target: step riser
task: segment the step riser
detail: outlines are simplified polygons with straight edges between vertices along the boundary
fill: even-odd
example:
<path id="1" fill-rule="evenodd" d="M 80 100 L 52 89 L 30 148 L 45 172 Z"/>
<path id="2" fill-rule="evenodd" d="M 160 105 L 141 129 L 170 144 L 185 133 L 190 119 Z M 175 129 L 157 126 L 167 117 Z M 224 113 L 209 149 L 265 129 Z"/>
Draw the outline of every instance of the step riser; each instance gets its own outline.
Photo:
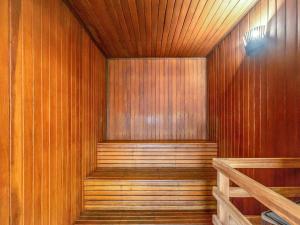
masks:
<path id="1" fill-rule="evenodd" d="M 184 181 L 144 181 L 110 180 L 100 180 L 94 179 L 92 180 L 87 180 L 84 184 L 84 204 L 86 210 L 119 210 L 123 209 L 144 210 L 186 209 L 211 209 L 215 208 L 215 201 L 211 195 L 212 187 L 215 183 L 215 181 L 206 180 Z"/>

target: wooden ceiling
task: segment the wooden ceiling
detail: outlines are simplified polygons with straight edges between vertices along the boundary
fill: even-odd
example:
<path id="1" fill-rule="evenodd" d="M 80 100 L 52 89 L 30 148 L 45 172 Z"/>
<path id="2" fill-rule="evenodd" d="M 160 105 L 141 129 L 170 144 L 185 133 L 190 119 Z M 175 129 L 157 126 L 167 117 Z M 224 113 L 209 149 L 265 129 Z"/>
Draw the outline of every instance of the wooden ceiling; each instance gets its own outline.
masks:
<path id="1" fill-rule="evenodd" d="M 250 9 L 258 0 L 68 0 L 85 25 L 107 57 L 193 57 L 206 56 L 210 51 L 233 27 Z"/>

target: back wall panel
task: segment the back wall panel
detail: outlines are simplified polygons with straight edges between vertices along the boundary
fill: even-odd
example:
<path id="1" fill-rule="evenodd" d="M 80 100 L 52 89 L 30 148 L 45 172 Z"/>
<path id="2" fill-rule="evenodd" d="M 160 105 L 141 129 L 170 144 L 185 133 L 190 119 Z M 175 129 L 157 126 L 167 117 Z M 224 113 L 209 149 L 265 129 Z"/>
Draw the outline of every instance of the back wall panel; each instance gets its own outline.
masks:
<path id="1" fill-rule="evenodd" d="M 200 58 L 183 58 L 179 59 L 171 58 L 165 59 L 113 59 L 109 60 L 108 84 L 107 135 L 107 140 L 172 140 L 179 139 L 183 140 L 194 139 L 205 139 L 207 126 L 206 119 L 206 59 Z"/>

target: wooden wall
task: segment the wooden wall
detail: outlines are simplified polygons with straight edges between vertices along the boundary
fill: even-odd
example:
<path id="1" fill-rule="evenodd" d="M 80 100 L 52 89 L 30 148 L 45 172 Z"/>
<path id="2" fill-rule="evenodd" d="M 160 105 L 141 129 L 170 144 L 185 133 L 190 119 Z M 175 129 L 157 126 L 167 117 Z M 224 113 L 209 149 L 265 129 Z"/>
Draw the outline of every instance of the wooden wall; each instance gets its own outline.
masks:
<path id="1" fill-rule="evenodd" d="M 209 137 L 213 140 L 217 140 L 219 147 L 219 157 L 300 157 L 300 150 L 300 65 L 299 56 L 300 32 L 300 0 L 262 0 L 255 6 L 233 30 L 208 56 L 209 119 Z M 250 28 L 260 24 L 268 24 L 268 34 L 269 38 L 267 47 L 254 57 L 245 56 L 242 39 L 245 32 Z M 248 171 L 248 173 L 265 183 L 271 185 L 295 185 L 297 180 L 300 186 L 300 171 L 278 172 L 274 174 L 269 171 Z"/>
<path id="2" fill-rule="evenodd" d="M 8 53 L 9 49 L 9 28 L 8 24 L 9 18 L 9 0 L 0 0 L 0 25 L 1 29 L 0 36 L 0 122 L 1 126 L 0 139 L 0 220 L 2 224 L 7 225 L 9 224 L 9 205 L 10 201 L 9 184 L 9 173 L 10 167 L 9 163 L 10 155 L 10 113 L 9 115 L 10 109 L 9 100 L 10 96 L 9 92 L 10 92 L 9 65 L 9 57 Z"/>
<path id="3" fill-rule="evenodd" d="M 206 60 L 202 58 L 170 59 L 115 59 L 109 60 L 108 88 L 107 127 L 107 140 L 163 140 L 206 139 Z"/>
<path id="4" fill-rule="evenodd" d="M 1 204 L 0 209 L 0 220 L 2 225 L 59 225 L 72 224 L 82 207 L 82 179 L 95 167 L 97 135 L 101 135 L 98 128 L 100 108 L 99 88 L 103 83 L 105 59 L 80 24 L 61 0 L 9 0 L 0 1 L 0 25 L 1 29 L 0 38 L 0 102 L 1 106 L 0 165 L 1 172 L 0 189 Z"/>

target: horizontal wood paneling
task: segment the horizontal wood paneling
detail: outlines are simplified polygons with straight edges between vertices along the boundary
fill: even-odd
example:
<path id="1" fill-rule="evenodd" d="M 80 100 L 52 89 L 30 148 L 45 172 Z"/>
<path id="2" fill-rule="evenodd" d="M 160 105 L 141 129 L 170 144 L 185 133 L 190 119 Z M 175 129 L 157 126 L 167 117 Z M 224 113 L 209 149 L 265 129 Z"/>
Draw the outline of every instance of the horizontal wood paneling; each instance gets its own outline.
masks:
<path id="1" fill-rule="evenodd" d="M 202 167 L 207 168 L 211 167 L 212 158 L 216 157 L 217 153 L 217 147 L 215 143 L 186 143 L 182 142 L 164 143 L 111 143 L 99 143 L 97 150 L 97 168 L 116 167 L 147 167 L 151 168 L 158 167 Z"/>
<path id="2" fill-rule="evenodd" d="M 217 140 L 219 147 L 219 157 L 299 157 L 300 139 L 300 93 L 299 52 L 300 37 L 299 33 L 300 11 L 300 3 L 296 0 L 261 0 L 217 47 L 208 55 L 209 118 L 209 135 L 212 140 Z M 259 24 L 267 24 L 269 37 L 267 47 L 254 57 L 245 56 L 242 39 L 244 32 Z M 247 170 L 249 174 L 269 186 L 284 185 L 294 186 L 299 185 L 300 177 L 299 171 L 289 171 L 281 172 L 259 171 Z M 259 209 L 247 202 L 242 206 L 249 211 Z"/>
<path id="3" fill-rule="evenodd" d="M 224 1 L 220 0 L 123 0 L 119 1 L 107 0 L 68 0 L 87 26 L 105 53 L 109 57 L 174 57 L 205 56 L 242 17 L 254 4 L 258 0 L 228 0 Z"/>
<path id="4" fill-rule="evenodd" d="M 99 96 L 101 80 L 105 73 L 103 67 L 105 59 L 82 27 L 62 1 L 56 0 L 10 0 L 10 10 L 8 10 L 7 1 L 1 1 L 0 5 L 1 17 L 0 23 L 1 27 L 0 42 L 1 56 L 0 76 L 1 122 L 1 164 L 1 211 L 0 216 L 1 224 L 8 225 L 59 225 L 72 224 L 78 215 L 82 207 L 82 179 L 96 166 L 96 145 L 99 133 L 98 127 L 100 110 Z M 11 20 L 4 20 L 7 15 L 9 11 Z M 8 42 L 8 27 L 10 35 L 10 46 Z"/>
<path id="5" fill-rule="evenodd" d="M 211 167 L 206 169 L 200 168 L 152 168 L 98 168 L 96 172 L 92 174 L 84 182 L 84 201 L 86 210 L 166 210 L 170 209 L 185 210 L 204 210 L 215 209 L 216 205 L 211 193 L 212 186 L 216 184 L 216 173 Z"/>
<path id="6" fill-rule="evenodd" d="M 185 224 L 190 224 L 192 223 L 200 225 L 211 224 L 212 215 L 216 210 L 124 210 L 120 211 L 112 210 L 103 210 L 101 211 L 86 211 L 82 214 L 80 218 L 75 225 L 86 224 L 135 224 L 162 224 L 162 220 L 164 224 L 182 225 Z"/>
<path id="7" fill-rule="evenodd" d="M 108 88 L 107 123 L 107 140 L 173 140 L 206 139 L 206 90 L 206 60 L 202 58 L 170 59 L 115 59 L 109 60 Z"/>

